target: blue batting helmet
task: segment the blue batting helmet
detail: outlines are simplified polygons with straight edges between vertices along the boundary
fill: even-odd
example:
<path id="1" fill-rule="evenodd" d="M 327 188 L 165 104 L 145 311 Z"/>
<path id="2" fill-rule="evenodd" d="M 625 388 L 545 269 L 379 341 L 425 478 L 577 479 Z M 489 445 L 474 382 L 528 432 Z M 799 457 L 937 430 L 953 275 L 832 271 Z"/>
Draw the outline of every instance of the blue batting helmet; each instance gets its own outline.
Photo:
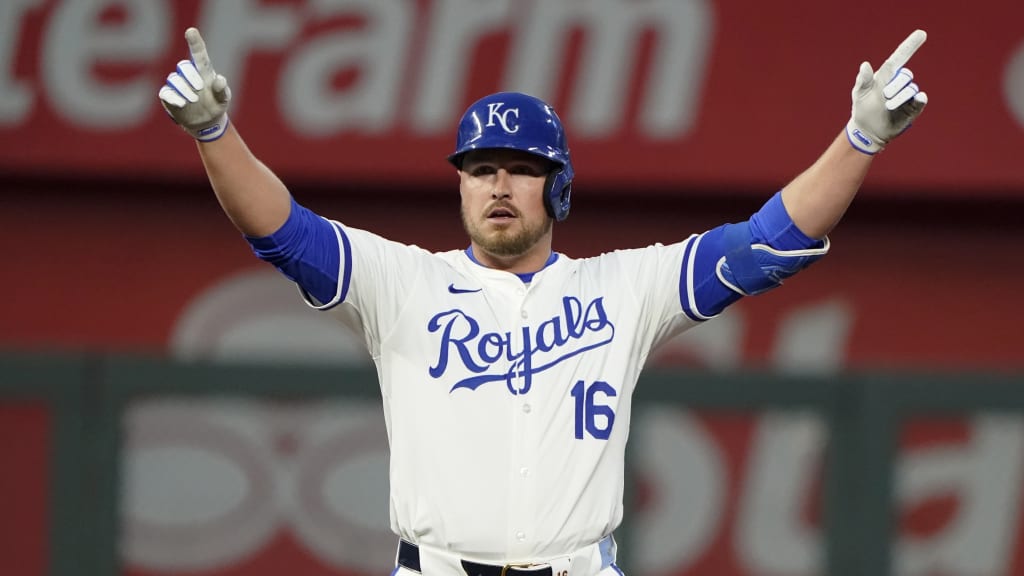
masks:
<path id="1" fill-rule="evenodd" d="M 563 221 L 568 215 L 570 207 L 571 184 L 574 174 L 564 129 L 553 108 L 542 100 L 526 94 L 515 92 L 500 92 L 485 97 L 472 104 L 461 118 L 458 129 L 456 150 L 447 158 L 453 165 L 461 169 L 462 159 L 467 152 L 480 149 L 501 148 L 520 150 L 551 160 L 558 166 L 549 174 L 545 183 L 545 205 L 549 215 L 557 221 Z"/>

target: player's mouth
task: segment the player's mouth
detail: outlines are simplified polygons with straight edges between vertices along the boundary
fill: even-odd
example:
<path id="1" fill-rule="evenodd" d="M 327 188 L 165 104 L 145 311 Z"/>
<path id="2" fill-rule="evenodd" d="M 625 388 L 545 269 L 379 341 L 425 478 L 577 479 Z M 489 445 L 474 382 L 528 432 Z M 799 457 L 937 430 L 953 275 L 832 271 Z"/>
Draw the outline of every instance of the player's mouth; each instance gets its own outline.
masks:
<path id="1" fill-rule="evenodd" d="M 502 224 L 509 223 L 516 219 L 518 216 L 514 209 L 506 206 L 497 206 L 492 208 L 487 212 L 486 219 L 490 222 L 498 224 Z"/>

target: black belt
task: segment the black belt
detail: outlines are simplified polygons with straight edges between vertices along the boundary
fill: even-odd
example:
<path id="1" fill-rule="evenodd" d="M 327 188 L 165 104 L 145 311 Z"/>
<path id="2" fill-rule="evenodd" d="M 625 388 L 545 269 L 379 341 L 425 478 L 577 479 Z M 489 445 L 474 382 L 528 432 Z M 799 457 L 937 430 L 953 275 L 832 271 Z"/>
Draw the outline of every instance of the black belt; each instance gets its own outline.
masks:
<path id="1" fill-rule="evenodd" d="M 461 560 L 461 564 L 467 576 L 552 576 L 552 566 L 543 566 L 532 568 L 522 565 L 509 564 L 505 565 L 495 565 L 478 563 L 465 560 Z M 398 565 L 421 574 L 419 550 L 417 546 L 404 540 L 400 540 L 398 552 Z"/>

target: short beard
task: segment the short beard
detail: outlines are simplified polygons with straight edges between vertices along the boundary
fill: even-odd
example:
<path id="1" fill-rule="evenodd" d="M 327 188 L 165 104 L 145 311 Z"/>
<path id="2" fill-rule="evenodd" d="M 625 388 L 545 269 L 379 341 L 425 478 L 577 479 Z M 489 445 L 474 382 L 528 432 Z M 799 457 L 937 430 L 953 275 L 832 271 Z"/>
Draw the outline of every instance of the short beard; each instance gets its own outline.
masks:
<path id="1" fill-rule="evenodd" d="M 499 257 L 516 257 L 524 254 L 534 247 L 539 240 L 551 230 L 553 222 L 552 218 L 545 218 L 543 222 L 534 227 L 524 226 L 516 232 L 503 230 L 492 236 L 485 236 L 466 215 L 465 210 L 460 209 L 464 229 L 472 241 L 487 253 Z"/>

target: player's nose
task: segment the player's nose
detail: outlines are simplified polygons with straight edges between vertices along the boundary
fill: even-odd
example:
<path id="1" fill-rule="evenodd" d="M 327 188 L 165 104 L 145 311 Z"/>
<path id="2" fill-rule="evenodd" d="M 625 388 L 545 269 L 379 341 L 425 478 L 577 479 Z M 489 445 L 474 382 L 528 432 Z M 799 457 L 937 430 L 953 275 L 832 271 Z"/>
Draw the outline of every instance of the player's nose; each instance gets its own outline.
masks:
<path id="1" fill-rule="evenodd" d="M 492 198 L 503 198 L 511 196 L 511 176 L 507 170 L 503 168 L 499 168 L 496 173 L 492 193 Z"/>

